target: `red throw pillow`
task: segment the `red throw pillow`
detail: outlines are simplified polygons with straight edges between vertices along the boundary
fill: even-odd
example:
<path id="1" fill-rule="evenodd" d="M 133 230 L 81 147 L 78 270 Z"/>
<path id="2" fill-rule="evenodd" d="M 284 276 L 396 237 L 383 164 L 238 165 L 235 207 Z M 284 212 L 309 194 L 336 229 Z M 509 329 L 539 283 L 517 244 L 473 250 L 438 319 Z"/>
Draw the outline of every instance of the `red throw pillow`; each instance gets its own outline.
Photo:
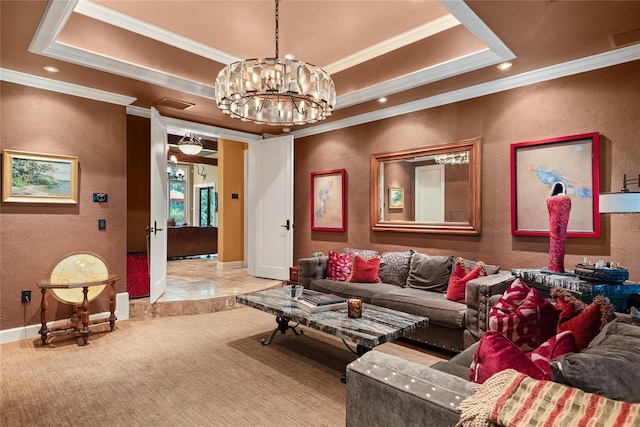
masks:
<path id="1" fill-rule="evenodd" d="M 482 336 L 471 365 L 468 380 L 478 383 L 483 383 L 494 374 L 507 369 L 512 369 L 538 380 L 552 380 L 552 374 L 549 361 L 564 354 L 578 352 L 572 332 L 567 331 L 552 337 L 532 352 L 526 353 L 516 346 L 513 342 L 497 331 L 488 331 Z"/>
<path id="2" fill-rule="evenodd" d="M 599 295 L 594 298 L 593 302 L 589 305 L 576 298 L 567 291 L 560 288 L 554 288 L 551 292 L 551 296 L 556 299 L 556 304 L 561 310 L 557 327 L 557 332 L 568 331 L 572 331 L 575 337 L 576 343 L 580 351 L 584 350 L 606 324 L 615 318 L 614 309 L 608 298 Z"/>
<path id="3" fill-rule="evenodd" d="M 346 281 L 350 274 L 351 274 L 353 253 L 337 253 L 333 250 L 329 250 L 328 254 L 327 277 L 329 280 Z"/>
<path id="4" fill-rule="evenodd" d="M 491 309 L 489 315 L 489 329 L 501 332 L 504 336 L 508 338 L 518 347 L 525 351 L 530 351 L 536 348 L 545 341 L 556 334 L 558 318 L 560 311 L 552 304 L 545 299 L 540 292 L 533 288 L 529 288 L 521 279 L 516 279 Z"/>
<path id="5" fill-rule="evenodd" d="M 349 282 L 370 283 L 375 283 L 380 282 L 378 275 L 380 260 L 380 256 L 375 256 L 366 260 L 358 254 L 355 254 L 353 261 L 352 270 L 348 280 Z"/>
<path id="6" fill-rule="evenodd" d="M 445 297 L 450 300 L 463 303 L 466 303 L 466 288 L 467 282 L 478 277 L 487 275 L 482 261 L 478 262 L 473 269 L 469 271 L 465 269 L 463 264 L 460 258 L 457 258 L 454 270 L 450 276 L 446 294 Z"/>

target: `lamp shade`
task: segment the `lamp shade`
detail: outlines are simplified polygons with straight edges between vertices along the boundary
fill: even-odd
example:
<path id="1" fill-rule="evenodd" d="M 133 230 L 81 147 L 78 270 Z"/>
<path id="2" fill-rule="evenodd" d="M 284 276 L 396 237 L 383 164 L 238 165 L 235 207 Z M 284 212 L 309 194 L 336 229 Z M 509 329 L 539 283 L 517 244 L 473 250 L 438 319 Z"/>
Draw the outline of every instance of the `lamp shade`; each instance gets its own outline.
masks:
<path id="1" fill-rule="evenodd" d="M 640 212 L 640 192 L 618 192 L 614 193 L 601 193 L 599 196 L 599 213 L 636 213 Z"/>

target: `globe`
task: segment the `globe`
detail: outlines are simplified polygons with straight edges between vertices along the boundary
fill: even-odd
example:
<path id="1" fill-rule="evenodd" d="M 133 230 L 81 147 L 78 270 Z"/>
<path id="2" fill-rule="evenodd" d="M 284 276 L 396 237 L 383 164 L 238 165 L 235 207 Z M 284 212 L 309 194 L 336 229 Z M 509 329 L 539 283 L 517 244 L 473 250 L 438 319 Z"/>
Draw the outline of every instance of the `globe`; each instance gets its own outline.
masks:
<path id="1" fill-rule="evenodd" d="M 106 280 L 109 275 L 107 266 L 103 259 L 96 254 L 85 252 L 87 253 L 75 253 L 67 256 L 60 260 L 52 269 L 49 280 L 53 284 L 61 284 L 66 285 L 90 283 Z M 67 304 L 81 304 L 83 300 L 83 291 L 82 287 L 68 289 L 51 289 L 55 297 L 60 301 Z M 89 287 L 87 297 L 89 301 L 93 300 L 102 292 L 106 285 Z"/>

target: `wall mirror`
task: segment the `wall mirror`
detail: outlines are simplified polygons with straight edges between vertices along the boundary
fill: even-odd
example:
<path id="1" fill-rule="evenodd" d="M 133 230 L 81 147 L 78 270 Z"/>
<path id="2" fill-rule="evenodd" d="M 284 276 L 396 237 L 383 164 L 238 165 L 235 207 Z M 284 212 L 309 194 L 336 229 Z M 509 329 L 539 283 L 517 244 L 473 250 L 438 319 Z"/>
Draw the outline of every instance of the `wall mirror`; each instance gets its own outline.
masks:
<path id="1" fill-rule="evenodd" d="M 481 219 L 480 207 L 481 177 L 481 142 L 479 138 L 445 144 L 428 146 L 394 152 L 376 153 L 371 156 L 371 226 L 372 230 L 427 233 L 479 235 Z"/>

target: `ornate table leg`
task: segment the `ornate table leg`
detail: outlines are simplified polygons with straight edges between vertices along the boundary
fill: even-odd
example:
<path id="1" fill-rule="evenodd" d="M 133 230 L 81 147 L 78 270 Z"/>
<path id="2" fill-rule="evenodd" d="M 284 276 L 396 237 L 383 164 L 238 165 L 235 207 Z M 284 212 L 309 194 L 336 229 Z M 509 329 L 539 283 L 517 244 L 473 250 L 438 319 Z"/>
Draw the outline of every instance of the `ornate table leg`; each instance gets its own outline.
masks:
<path id="1" fill-rule="evenodd" d="M 46 295 L 47 289 L 43 288 L 41 291 L 41 327 L 38 333 L 41 335 L 42 345 L 47 345 L 46 338 L 47 340 L 48 329 L 46 324 L 47 322 L 47 317 L 48 303 Z"/>
<path id="2" fill-rule="evenodd" d="M 115 322 L 118 319 L 115 315 L 116 304 L 115 297 L 115 291 L 114 287 L 115 281 L 111 281 L 110 283 L 109 296 L 109 305 L 110 315 L 108 319 L 109 321 L 110 326 L 110 330 L 112 331 L 114 330 Z"/>
<path id="3" fill-rule="evenodd" d="M 298 331 L 296 328 L 299 324 L 292 326 L 289 325 L 290 319 L 284 316 L 276 316 L 276 322 L 278 323 L 278 327 L 273 330 L 270 334 L 268 338 L 260 340 L 263 345 L 269 345 L 272 341 L 277 332 L 280 331 L 283 335 L 290 328 L 297 336 L 303 334 L 302 330 Z"/>
<path id="4" fill-rule="evenodd" d="M 87 345 L 89 332 L 90 332 L 89 327 L 89 312 L 88 291 L 88 287 L 83 287 L 83 294 L 82 311 L 83 309 L 82 318 L 82 323 L 83 325 L 81 333 L 82 333 L 83 345 Z"/>

